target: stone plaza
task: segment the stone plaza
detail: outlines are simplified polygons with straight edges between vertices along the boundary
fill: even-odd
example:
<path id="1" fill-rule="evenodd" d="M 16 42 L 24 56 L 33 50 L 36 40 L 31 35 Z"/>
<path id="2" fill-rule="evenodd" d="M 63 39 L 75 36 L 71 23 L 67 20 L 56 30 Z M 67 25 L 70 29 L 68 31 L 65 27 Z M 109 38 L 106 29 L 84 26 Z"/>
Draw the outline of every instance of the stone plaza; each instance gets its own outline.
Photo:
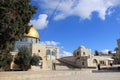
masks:
<path id="1" fill-rule="evenodd" d="M 0 80 L 120 80 L 120 72 L 116 71 L 99 71 L 96 69 L 76 69 L 72 70 L 73 69 L 69 70 L 58 70 L 54 71 L 50 70 L 44 71 L 45 70 L 41 71 L 18 71 L 4 72 L 0 72 Z"/>

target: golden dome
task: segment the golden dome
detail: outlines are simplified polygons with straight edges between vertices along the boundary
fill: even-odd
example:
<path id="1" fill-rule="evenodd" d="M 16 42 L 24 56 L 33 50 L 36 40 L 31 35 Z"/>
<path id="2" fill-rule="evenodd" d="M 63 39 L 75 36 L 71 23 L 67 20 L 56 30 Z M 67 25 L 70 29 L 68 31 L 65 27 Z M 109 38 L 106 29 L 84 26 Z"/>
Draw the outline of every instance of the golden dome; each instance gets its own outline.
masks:
<path id="1" fill-rule="evenodd" d="M 24 36 L 37 38 L 39 39 L 39 35 L 37 30 L 33 27 L 31 27 L 28 34 L 24 34 Z"/>

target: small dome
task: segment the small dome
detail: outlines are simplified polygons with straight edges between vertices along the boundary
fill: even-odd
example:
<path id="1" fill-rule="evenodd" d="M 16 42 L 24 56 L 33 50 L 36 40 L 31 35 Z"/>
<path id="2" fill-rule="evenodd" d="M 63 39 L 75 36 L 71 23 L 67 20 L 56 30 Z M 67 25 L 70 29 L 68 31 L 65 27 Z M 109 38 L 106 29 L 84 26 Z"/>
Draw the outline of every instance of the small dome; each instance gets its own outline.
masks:
<path id="1" fill-rule="evenodd" d="M 85 47 L 81 45 L 81 46 L 78 47 L 78 49 L 85 48 Z"/>
<path id="2" fill-rule="evenodd" d="M 84 48 L 86 48 L 82 45 L 79 47 Z"/>
<path id="3" fill-rule="evenodd" d="M 33 37 L 39 39 L 39 34 L 37 30 L 33 27 L 31 27 L 28 34 L 24 34 L 24 36 L 29 37 Z"/>

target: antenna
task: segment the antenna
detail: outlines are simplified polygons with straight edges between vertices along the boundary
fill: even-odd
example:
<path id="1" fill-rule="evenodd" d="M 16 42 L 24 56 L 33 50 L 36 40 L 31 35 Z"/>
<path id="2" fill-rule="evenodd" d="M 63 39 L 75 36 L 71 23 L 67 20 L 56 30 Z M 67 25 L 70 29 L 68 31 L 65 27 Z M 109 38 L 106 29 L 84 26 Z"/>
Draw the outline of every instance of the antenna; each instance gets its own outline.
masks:
<path id="1" fill-rule="evenodd" d="M 53 11 L 53 12 L 49 18 L 48 20 L 51 21 L 52 18 L 57 10 L 59 6 L 62 1 L 63 0 L 59 0 L 58 3 Z"/>
<path id="2" fill-rule="evenodd" d="M 52 19 L 59 6 L 62 1 L 63 0 L 59 0 L 58 3 L 52 13 L 48 19 L 49 22 L 49 24 Z M 42 33 L 41 31 L 41 34 L 45 34 L 44 33 L 46 29 L 44 29 Z"/>

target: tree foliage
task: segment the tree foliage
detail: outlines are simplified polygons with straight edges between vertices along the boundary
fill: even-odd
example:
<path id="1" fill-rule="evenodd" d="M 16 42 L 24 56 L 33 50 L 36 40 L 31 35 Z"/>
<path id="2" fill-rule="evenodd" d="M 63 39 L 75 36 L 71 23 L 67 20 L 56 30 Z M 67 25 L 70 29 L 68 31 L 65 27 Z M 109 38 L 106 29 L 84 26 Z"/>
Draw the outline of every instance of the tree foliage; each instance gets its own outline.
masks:
<path id="1" fill-rule="evenodd" d="M 99 53 L 96 49 L 95 52 L 95 54 L 93 55 L 98 56 L 99 54 Z"/>
<path id="2" fill-rule="evenodd" d="M 13 59 L 11 54 L 5 53 L 1 55 L 0 56 L 0 68 L 1 66 L 4 70 L 8 69 L 6 70 L 10 70 L 10 64 L 12 60 Z"/>
<path id="3" fill-rule="evenodd" d="M 31 53 L 29 49 L 25 46 L 23 46 L 18 49 L 19 51 L 17 55 L 17 57 L 16 57 L 14 62 L 18 65 L 24 70 L 27 70 L 30 65 L 31 59 Z"/>
<path id="4" fill-rule="evenodd" d="M 14 61 L 15 63 L 15 64 L 19 65 L 22 70 L 28 70 L 29 69 L 31 65 L 35 65 L 35 66 L 39 64 L 39 62 L 41 59 L 41 57 L 37 55 L 34 54 L 33 57 L 30 51 L 26 46 L 23 46 L 19 48 L 18 51 L 19 51 L 17 55 L 17 56 Z"/>
<path id="5" fill-rule="evenodd" d="M 115 51 L 119 50 L 117 46 L 114 50 Z"/>
<path id="6" fill-rule="evenodd" d="M 114 54 L 113 58 L 114 60 L 115 65 L 116 64 L 120 64 L 120 53 L 115 53 L 117 54 Z"/>
<path id="7" fill-rule="evenodd" d="M 113 50 L 117 52 L 116 53 L 112 55 L 114 56 L 112 57 L 114 60 L 115 65 L 116 64 L 120 64 L 120 55 L 119 48 L 117 47 Z"/>
<path id="8" fill-rule="evenodd" d="M 28 32 L 30 28 L 30 26 L 28 24 L 30 20 L 31 19 L 33 14 L 35 13 L 36 9 L 37 8 L 31 5 L 30 4 L 30 0 L 0 0 L 0 54 L 2 54 L 4 52 L 10 52 L 8 51 L 12 50 L 13 45 L 15 41 L 20 39 L 23 35 L 23 34 Z"/>
<path id="9" fill-rule="evenodd" d="M 112 54 L 112 52 L 110 51 L 108 51 L 108 54 Z"/>
<path id="10" fill-rule="evenodd" d="M 37 55 L 34 54 L 31 59 L 31 65 L 35 65 L 35 66 L 39 65 L 39 61 L 41 60 L 41 57 Z"/>

